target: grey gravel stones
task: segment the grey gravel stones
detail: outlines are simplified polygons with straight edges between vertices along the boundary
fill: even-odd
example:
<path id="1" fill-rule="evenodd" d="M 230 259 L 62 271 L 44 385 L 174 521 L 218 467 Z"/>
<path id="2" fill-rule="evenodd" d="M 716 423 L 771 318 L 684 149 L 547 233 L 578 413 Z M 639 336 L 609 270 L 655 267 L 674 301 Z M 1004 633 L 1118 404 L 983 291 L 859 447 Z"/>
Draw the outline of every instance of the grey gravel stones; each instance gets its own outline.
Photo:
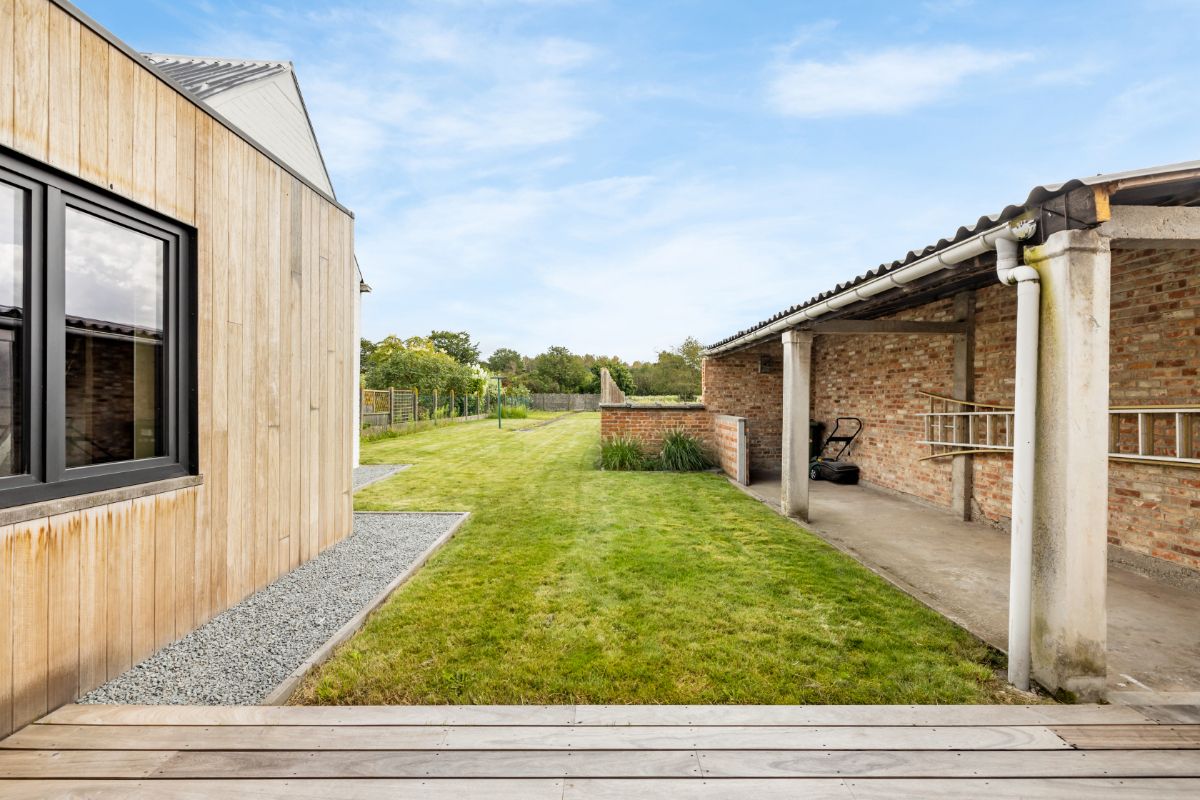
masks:
<path id="1" fill-rule="evenodd" d="M 355 491 L 375 482 L 385 479 L 393 474 L 408 468 L 410 465 L 405 464 L 399 465 L 382 465 L 364 465 L 354 468 L 352 486 Z"/>
<path id="2" fill-rule="evenodd" d="M 239 705 L 260 703 L 277 685 L 423 553 L 440 536 L 461 520 L 462 514 L 392 513 L 356 513 L 352 534 L 317 557 L 210 620 L 206 624 L 81 698 L 79 703 L 170 705 L 176 704 Z"/>

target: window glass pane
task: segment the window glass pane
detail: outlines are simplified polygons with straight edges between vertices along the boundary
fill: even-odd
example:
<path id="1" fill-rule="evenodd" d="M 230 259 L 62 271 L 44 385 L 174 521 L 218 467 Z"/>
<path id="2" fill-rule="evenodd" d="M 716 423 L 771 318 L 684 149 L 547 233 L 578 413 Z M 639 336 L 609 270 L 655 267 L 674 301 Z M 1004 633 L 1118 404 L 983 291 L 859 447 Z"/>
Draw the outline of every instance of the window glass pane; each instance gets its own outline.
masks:
<path id="1" fill-rule="evenodd" d="M 23 370 L 24 318 L 25 208 L 25 191 L 0 182 L 0 477 L 24 473 L 26 469 L 25 448 L 24 381 Z"/>
<path id="2" fill-rule="evenodd" d="M 163 387 L 164 355 L 164 241 L 69 207 L 65 219 L 66 407 L 66 466 L 73 467 L 165 455 L 166 449 Z"/>

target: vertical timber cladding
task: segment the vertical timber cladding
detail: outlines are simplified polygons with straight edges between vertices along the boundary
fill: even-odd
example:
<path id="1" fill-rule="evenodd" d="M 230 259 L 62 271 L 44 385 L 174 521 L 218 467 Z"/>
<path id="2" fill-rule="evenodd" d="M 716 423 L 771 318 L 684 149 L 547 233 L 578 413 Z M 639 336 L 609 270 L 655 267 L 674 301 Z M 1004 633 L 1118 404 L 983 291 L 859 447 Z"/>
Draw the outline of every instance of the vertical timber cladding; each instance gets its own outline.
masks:
<path id="1" fill-rule="evenodd" d="M 352 320 L 355 291 L 352 217 L 163 81 L 143 63 L 75 17 L 72 9 L 46 0 L 0 0 L 0 144 L 196 228 L 198 429 L 201 484 L 0 526 L 0 736 L 107 680 L 345 536 L 351 530 L 351 442 L 354 398 Z"/>

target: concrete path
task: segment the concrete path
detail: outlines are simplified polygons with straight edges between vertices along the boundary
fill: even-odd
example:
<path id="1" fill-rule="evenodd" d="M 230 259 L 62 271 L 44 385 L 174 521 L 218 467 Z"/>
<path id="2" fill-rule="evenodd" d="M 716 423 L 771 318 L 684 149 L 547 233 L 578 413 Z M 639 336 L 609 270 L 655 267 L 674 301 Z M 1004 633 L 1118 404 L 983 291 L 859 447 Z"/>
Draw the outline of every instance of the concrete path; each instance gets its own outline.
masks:
<path id="1" fill-rule="evenodd" d="M 963 523 L 942 511 L 869 487 L 813 482 L 810 529 L 927 604 L 1000 649 L 1006 649 L 1009 545 L 1008 533 L 983 523 Z M 1108 600 L 1108 674 L 1110 699 L 1119 700 L 1119 692 L 1139 692 L 1138 702 L 1146 702 L 1152 693 L 1200 691 L 1200 594 L 1110 564 Z M 747 490 L 776 510 L 780 507 L 778 480 L 756 483 Z"/>

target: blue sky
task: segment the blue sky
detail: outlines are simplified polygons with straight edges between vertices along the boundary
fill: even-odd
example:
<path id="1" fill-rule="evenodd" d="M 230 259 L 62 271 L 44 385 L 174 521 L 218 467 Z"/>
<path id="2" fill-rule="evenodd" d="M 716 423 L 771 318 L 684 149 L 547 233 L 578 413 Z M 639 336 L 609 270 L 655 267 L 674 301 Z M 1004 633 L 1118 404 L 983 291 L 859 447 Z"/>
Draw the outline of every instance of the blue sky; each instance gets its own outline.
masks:
<path id="1" fill-rule="evenodd" d="M 580 351 L 646 359 L 690 334 L 710 342 L 1023 198 L 1032 186 L 1078 176 L 1200 158 L 1200 3 L 1181 0 L 1111 2 L 673 2 L 589 0 L 475 0 L 275 3 L 178 0 L 137 3 L 81 0 L 84 10 L 138 50 L 294 61 L 339 198 L 357 213 L 357 253 L 373 292 L 364 303 L 364 336 L 410 335 L 438 328 L 470 330 L 487 352 L 504 345 L 532 355 L 555 343 Z"/>

